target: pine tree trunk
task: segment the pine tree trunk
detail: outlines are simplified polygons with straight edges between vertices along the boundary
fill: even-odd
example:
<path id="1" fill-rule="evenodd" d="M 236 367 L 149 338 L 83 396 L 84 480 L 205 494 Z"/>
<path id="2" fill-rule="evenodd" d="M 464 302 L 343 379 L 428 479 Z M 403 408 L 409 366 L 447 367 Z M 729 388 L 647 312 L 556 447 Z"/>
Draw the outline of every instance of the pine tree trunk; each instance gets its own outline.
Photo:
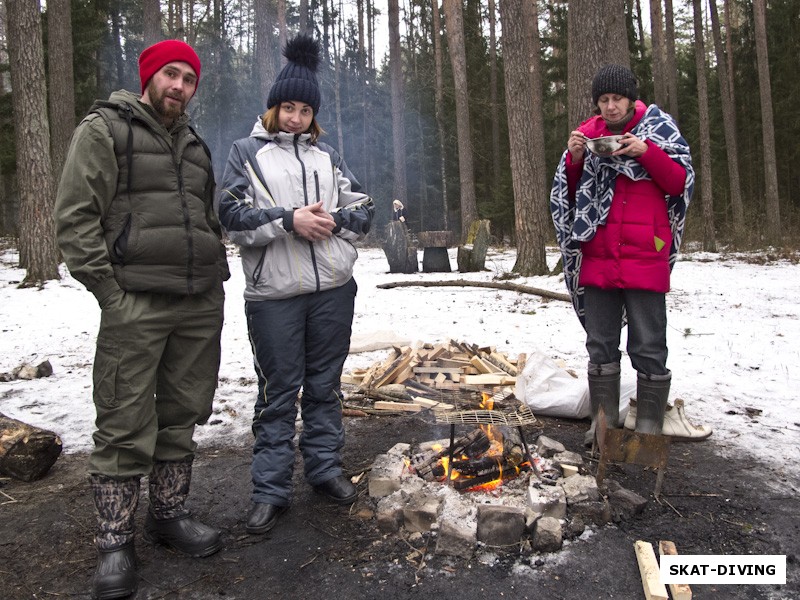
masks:
<path id="1" fill-rule="evenodd" d="M 395 198 L 406 204 L 407 196 L 404 107 L 405 102 L 403 81 L 402 58 L 400 42 L 399 21 L 399 9 L 398 0 L 389 0 L 388 12 L 389 34 L 389 54 L 391 89 L 393 147 L 394 159 L 394 174 L 393 193 Z"/>
<path id="2" fill-rule="evenodd" d="M 541 109 L 541 79 L 538 52 L 535 5 L 525 0 L 503 0 L 500 5 L 501 22 L 503 31 L 503 44 L 505 85 L 512 178 L 514 194 L 517 259 L 513 270 L 523 276 L 542 275 L 548 272 L 545 257 L 545 225 L 546 187 L 544 173 L 543 119 Z"/>
<path id="3" fill-rule="evenodd" d="M 492 179 L 493 197 L 497 192 L 501 178 L 501 158 L 500 135 L 500 109 L 498 99 L 498 83 L 497 72 L 496 7 L 495 0 L 488 0 L 489 22 L 490 100 L 491 131 L 492 149 Z"/>
<path id="4" fill-rule="evenodd" d="M 143 41 L 145 47 L 149 46 L 162 40 L 161 17 L 160 0 L 142 0 L 143 20 Z"/>
<path id="5" fill-rule="evenodd" d="M 19 236 L 20 265 L 28 271 L 20 287 L 40 286 L 44 281 L 59 279 L 58 258 L 52 214 L 54 204 L 55 190 L 50 153 L 50 138 L 46 104 L 47 100 L 41 27 L 38 3 L 27 0 L 6 0 L 9 60 L 11 73 L 12 97 L 18 167 L 17 172 L 20 199 Z"/>
<path id="6" fill-rule="evenodd" d="M 734 240 L 738 243 L 743 242 L 744 225 L 743 206 L 738 163 L 738 144 L 736 130 L 736 115 L 732 92 L 729 88 L 728 65 L 722 43 L 718 13 L 715 0 L 709 0 L 710 15 L 716 59 L 718 80 L 720 89 L 720 93 L 725 141 L 725 152 L 728 169 L 731 209 L 732 207 Z"/>
<path id="7" fill-rule="evenodd" d="M 476 201 L 471 140 L 467 71 L 463 27 L 462 7 L 459 0 L 444 0 L 445 26 L 454 80 L 456 113 L 456 122 L 459 168 L 461 219 L 461 238 L 465 239 L 468 234 L 470 224 L 478 217 Z"/>
<path id="8" fill-rule="evenodd" d="M 568 18 L 568 50 L 567 54 L 568 72 L 568 120 L 572 129 L 591 115 L 594 108 L 591 101 L 591 82 L 598 69 L 605 64 L 614 63 L 630 67 L 630 57 L 627 44 L 619 41 L 627 39 L 624 17 L 624 0 L 570 0 L 567 14 Z"/>
<path id="9" fill-rule="evenodd" d="M 774 123 L 767 44 L 766 23 L 766 0 L 753 0 L 753 7 L 756 51 L 758 68 L 759 92 L 761 107 L 764 165 L 766 223 L 765 240 L 767 244 L 778 247 L 782 244 L 781 231 L 781 223 L 777 176 L 777 161 L 775 147 Z"/>
<path id="10" fill-rule="evenodd" d="M 51 157 L 54 183 L 58 183 L 70 141 L 75 125 L 75 113 L 71 13 L 70 0 L 48 0 L 48 63 L 49 83 L 48 90 L 51 131 Z"/>
<path id="11" fill-rule="evenodd" d="M 711 252 L 716 251 L 716 244 L 714 230 L 714 219 L 712 185 L 710 137 L 708 97 L 706 69 L 706 54 L 703 35 L 702 8 L 702 0 L 693 0 L 695 51 L 695 58 L 697 74 L 697 87 L 700 149 L 701 158 L 699 171 L 700 197 L 703 209 L 703 250 Z"/>
<path id="12" fill-rule="evenodd" d="M 270 0 L 254 0 L 254 10 L 256 50 L 256 60 L 254 66 L 255 76 L 259 81 L 259 87 L 260 97 L 265 108 L 267 99 L 276 74 L 273 43 L 274 37 L 271 32 L 271 26 L 272 20 L 270 12 Z"/>
<path id="13" fill-rule="evenodd" d="M 449 230 L 448 219 L 447 184 L 445 141 L 445 132 L 443 110 L 443 66 L 442 49 L 440 8 L 438 0 L 432 0 L 432 15 L 435 71 L 435 115 L 439 148 L 439 156 L 442 202 L 442 229 Z"/>
<path id="14" fill-rule="evenodd" d="M 666 84 L 668 101 L 667 106 L 668 111 L 675 120 L 679 122 L 678 85 L 678 71 L 676 54 L 673 6 L 672 0 L 665 0 L 664 10 L 665 28 L 665 58 Z"/>
<path id="15" fill-rule="evenodd" d="M 654 90 L 654 102 L 658 105 L 666 108 L 668 99 L 665 57 L 666 56 L 663 26 L 662 7 L 661 0 L 650 0 L 651 40 L 652 38 L 652 62 Z"/>

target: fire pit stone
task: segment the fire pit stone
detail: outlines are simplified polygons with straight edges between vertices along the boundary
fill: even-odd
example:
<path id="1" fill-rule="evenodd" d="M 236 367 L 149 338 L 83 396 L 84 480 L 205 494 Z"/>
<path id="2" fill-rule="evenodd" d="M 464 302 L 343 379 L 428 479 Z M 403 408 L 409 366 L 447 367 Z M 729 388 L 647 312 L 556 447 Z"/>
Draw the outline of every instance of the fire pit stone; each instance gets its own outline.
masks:
<path id="1" fill-rule="evenodd" d="M 535 529 L 533 533 L 532 544 L 533 549 L 542 552 L 552 552 L 560 550 L 563 542 L 563 537 L 560 520 L 550 517 L 540 517 L 535 524 Z"/>
<path id="2" fill-rule="evenodd" d="M 556 453 L 562 453 L 566 451 L 566 449 L 562 443 L 540 434 L 536 442 L 536 453 L 540 456 L 547 458 L 553 457 Z"/>
<path id="3" fill-rule="evenodd" d="M 477 540 L 489 546 L 510 546 L 519 542 L 525 532 L 526 524 L 526 510 L 522 507 L 515 507 L 490 504 L 478 506 Z"/>
<path id="4" fill-rule="evenodd" d="M 563 480 L 561 484 L 565 492 L 567 505 L 570 506 L 584 502 L 600 500 L 600 494 L 595 477 L 588 475 L 577 475 Z"/>
<path id="5" fill-rule="evenodd" d="M 562 519 L 566 517 L 567 511 L 567 505 L 566 494 L 562 486 L 544 487 L 538 487 L 531 485 L 528 490 L 528 503 L 531 509 L 536 513 L 541 515 L 558 519 Z"/>

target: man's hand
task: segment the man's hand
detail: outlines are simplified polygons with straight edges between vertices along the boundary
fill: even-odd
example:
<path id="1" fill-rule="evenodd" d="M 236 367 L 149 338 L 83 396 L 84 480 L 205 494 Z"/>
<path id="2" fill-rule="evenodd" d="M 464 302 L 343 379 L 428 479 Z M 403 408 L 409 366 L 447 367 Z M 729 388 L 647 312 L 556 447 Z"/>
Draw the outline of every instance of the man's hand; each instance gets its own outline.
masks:
<path id="1" fill-rule="evenodd" d="M 299 236 L 309 241 L 314 242 L 322 240 L 331 237 L 332 231 L 336 226 L 332 216 L 323 209 L 322 201 L 314 204 L 302 207 L 294 211 L 293 220 L 293 224 L 294 232 Z"/>

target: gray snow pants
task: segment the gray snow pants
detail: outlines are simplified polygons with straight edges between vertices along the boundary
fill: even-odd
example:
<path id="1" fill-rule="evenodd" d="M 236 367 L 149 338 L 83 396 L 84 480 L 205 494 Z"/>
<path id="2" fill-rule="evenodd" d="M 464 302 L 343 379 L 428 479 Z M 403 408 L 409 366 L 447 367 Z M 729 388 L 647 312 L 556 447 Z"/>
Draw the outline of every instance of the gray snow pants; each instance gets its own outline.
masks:
<path id="1" fill-rule="evenodd" d="M 254 502 L 285 506 L 291 503 L 294 460 L 294 441 L 298 394 L 302 391 L 300 406 L 303 426 L 299 443 L 304 462 L 305 479 L 314 486 L 342 474 L 340 452 L 344 442 L 341 400 L 339 390 L 342 369 L 348 353 L 357 287 L 355 280 L 351 279 L 346 284 L 334 289 L 284 299 L 246 302 L 246 314 L 259 388 L 254 412 L 253 431 L 255 438 L 251 468 Z"/>

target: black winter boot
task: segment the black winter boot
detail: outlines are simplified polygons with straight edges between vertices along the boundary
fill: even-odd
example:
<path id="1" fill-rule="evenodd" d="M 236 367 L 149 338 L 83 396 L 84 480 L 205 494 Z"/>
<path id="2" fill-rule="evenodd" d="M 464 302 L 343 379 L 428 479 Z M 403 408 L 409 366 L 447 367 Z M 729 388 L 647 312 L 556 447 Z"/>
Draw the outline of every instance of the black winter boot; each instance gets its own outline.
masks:
<path id="1" fill-rule="evenodd" d="M 145 539 L 151 542 L 163 544 L 185 554 L 195 557 L 204 557 L 215 553 L 222 548 L 220 532 L 194 519 L 184 505 L 189 492 L 192 467 L 192 458 L 181 461 L 155 461 L 149 480 L 150 507 L 145 522 Z"/>
<path id="2" fill-rule="evenodd" d="M 671 382 L 671 373 L 664 375 L 647 375 L 639 372 L 637 379 L 637 409 L 635 431 L 641 433 L 661 435 Z"/>
<path id="3" fill-rule="evenodd" d="M 592 446 L 595 440 L 598 416 L 601 406 L 605 415 L 606 428 L 619 428 L 619 411 L 620 377 L 621 369 L 619 363 L 611 363 L 599 365 L 588 363 L 588 380 L 591 409 L 591 426 L 585 435 L 584 446 Z"/>
<path id="4" fill-rule="evenodd" d="M 109 600 L 128 597 L 136 592 L 138 584 L 134 543 L 134 519 L 139 497 L 140 479 L 136 477 L 119 480 L 100 475 L 90 475 L 90 484 L 97 512 L 98 530 L 95 536 L 95 544 L 98 551 L 98 565 L 92 580 L 92 598 L 96 600 Z"/>

